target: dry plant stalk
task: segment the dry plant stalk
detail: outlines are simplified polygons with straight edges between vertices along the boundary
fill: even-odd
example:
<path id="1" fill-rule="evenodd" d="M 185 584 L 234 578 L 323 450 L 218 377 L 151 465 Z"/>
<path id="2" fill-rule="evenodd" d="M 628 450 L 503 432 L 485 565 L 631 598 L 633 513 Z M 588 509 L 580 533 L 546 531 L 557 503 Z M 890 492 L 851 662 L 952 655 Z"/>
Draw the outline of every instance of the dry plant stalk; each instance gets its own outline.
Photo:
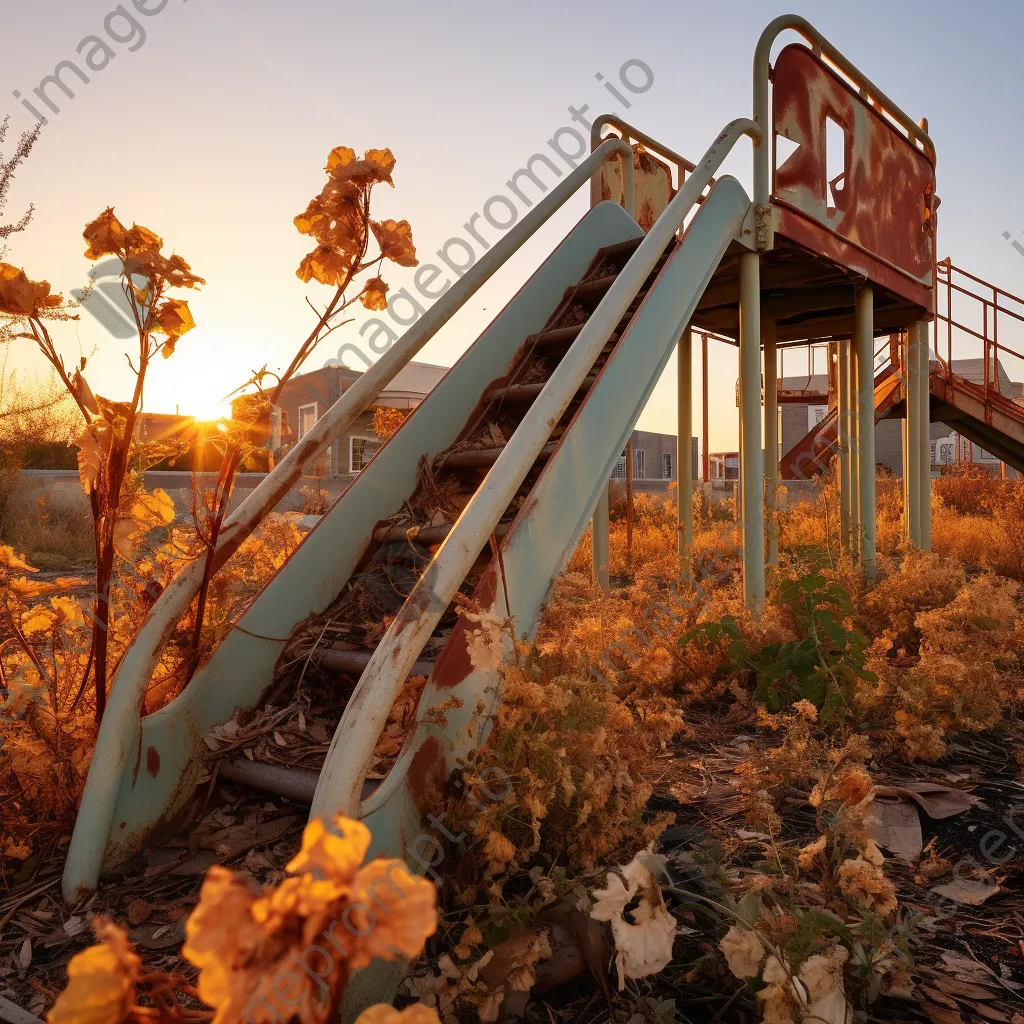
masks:
<path id="1" fill-rule="evenodd" d="M 196 516 L 196 525 L 206 549 L 204 572 L 200 588 L 194 630 L 196 656 L 191 672 L 198 668 L 207 597 L 211 581 L 226 556 L 217 556 L 217 545 L 239 466 L 248 453 L 265 445 L 270 435 L 272 410 L 278 403 L 284 387 L 322 340 L 349 321 L 339 317 L 358 300 L 368 310 L 386 310 L 388 286 L 379 273 L 385 259 L 407 268 L 417 264 L 409 221 L 376 221 L 371 218 L 372 189 L 382 182 L 395 187 L 391 176 L 396 161 L 390 149 L 368 149 L 360 160 L 351 148 L 340 146 L 331 151 L 325 168 L 329 181 L 294 222 L 298 231 L 314 238 L 318 246 L 303 259 L 296 273 L 303 282 L 315 281 L 335 289 L 313 328 L 271 390 L 264 392 L 263 381 L 271 375 L 264 366 L 242 388 L 255 384 L 257 391 L 235 400 L 232 425 L 225 446 L 217 484 L 203 517 Z M 361 280 L 355 295 L 347 295 L 356 280 L 368 272 L 375 275 Z M 371 237 L 376 241 L 377 253 L 368 257 Z"/>

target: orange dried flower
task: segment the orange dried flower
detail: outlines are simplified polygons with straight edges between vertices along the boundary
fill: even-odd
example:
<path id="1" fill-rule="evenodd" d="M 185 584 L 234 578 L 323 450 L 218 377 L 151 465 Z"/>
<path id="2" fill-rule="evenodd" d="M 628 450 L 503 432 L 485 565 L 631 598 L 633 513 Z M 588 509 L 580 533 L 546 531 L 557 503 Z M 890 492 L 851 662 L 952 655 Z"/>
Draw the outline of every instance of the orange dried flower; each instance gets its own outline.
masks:
<path id="1" fill-rule="evenodd" d="M 68 966 L 69 983 L 48 1014 L 48 1024 L 119 1024 L 126 1020 L 135 1002 L 136 986 L 140 971 L 140 960 L 129 945 L 125 931 L 105 918 L 96 918 L 93 924 L 99 943 L 74 956 Z"/>

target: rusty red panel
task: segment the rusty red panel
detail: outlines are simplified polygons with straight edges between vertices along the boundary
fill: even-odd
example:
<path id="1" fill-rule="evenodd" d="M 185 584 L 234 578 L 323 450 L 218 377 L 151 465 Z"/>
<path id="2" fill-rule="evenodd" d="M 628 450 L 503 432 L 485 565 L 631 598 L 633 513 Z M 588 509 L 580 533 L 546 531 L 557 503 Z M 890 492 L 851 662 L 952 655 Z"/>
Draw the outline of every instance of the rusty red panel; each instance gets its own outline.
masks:
<path id="1" fill-rule="evenodd" d="M 634 152 L 635 218 L 640 227 L 646 232 L 650 229 L 674 196 L 671 167 L 650 153 L 640 144 L 634 143 L 632 147 Z M 624 197 L 619 160 L 608 160 L 602 167 L 599 173 L 601 200 L 614 200 L 622 206 Z"/>
<path id="2" fill-rule="evenodd" d="M 930 309 L 934 270 L 934 223 L 931 204 L 935 189 L 935 170 L 929 159 L 806 47 L 794 43 L 780 53 L 774 67 L 774 132 L 799 146 L 774 172 L 772 201 L 780 207 L 779 233 Z M 843 132 L 842 173 L 828 180 L 827 121 L 834 121 Z"/>

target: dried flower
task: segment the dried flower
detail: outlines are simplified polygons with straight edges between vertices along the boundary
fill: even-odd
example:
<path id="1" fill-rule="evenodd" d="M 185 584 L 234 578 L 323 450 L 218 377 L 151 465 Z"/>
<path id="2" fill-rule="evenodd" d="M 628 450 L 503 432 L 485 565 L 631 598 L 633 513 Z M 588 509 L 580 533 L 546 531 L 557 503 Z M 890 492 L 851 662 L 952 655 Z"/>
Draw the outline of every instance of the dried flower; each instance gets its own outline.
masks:
<path id="1" fill-rule="evenodd" d="M 119 1024 L 126 1020 L 135 1002 L 136 988 L 140 971 L 140 960 L 133 952 L 124 930 L 104 918 L 96 918 L 92 924 L 99 943 L 74 956 L 68 966 L 69 983 L 48 1014 L 48 1024 Z"/>
<path id="2" fill-rule="evenodd" d="M 764 949 L 756 932 L 751 928 L 732 925 L 719 943 L 719 948 L 725 956 L 730 971 L 738 978 L 743 979 L 757 976 L 764 956 Z"/>

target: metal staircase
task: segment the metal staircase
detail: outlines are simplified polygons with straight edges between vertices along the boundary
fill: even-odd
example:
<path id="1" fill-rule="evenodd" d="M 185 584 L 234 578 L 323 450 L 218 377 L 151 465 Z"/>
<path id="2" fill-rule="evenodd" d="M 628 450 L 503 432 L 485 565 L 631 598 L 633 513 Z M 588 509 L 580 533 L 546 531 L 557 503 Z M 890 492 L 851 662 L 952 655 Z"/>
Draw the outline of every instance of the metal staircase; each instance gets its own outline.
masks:
<path id="1" fill-rule="evenodd" d="M 957 267 L 948 258 L 936 264 L 937 308 L 933 323 L 928 383 L 931 421 L 939 421 L 1018 471 L 1024 473 L 1024 397 L 1009 392 L 1013 376 L 1024 381 L 1024 300 Z M 838 448 L 838 414 L 834 391 L 829 394 L 829 413 L 780 458 L 780 477 L 799 480 L 825 471 Z M 876 351 L 875 420 L 905 416 L 907 383 L 902 366 L 906 361 L 899 346 L 885 344 Z M 971 379 L 953 368 L 969 363 L 979 370 Z"/>

